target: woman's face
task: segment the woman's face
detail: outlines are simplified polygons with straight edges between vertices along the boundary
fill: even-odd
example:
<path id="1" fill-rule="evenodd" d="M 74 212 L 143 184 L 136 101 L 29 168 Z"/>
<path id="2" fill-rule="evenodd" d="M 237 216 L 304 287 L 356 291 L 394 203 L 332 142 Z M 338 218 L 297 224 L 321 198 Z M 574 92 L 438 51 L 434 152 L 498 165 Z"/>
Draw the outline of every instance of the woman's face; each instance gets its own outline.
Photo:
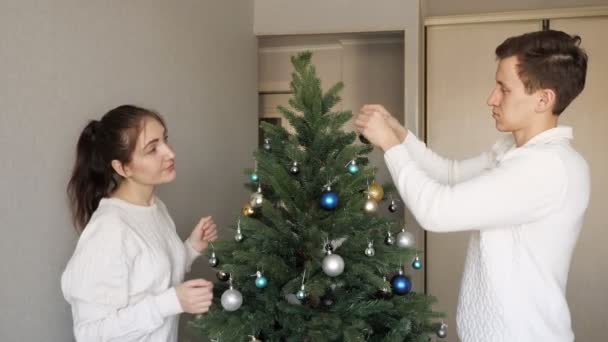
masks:
<path id="1" fill-rule="evenodd" d="M 143 119 L 142 128 L 138 137 L 135 148 L 130 162 L 123 167 L 127 178 L 139 184 L 153 186 L 170 182 L 174 180 L 176 176 L 175 167 L 175 153 L 168 143 L 166 129 L 159 121 L 153 118 L 147 117 Z"/>

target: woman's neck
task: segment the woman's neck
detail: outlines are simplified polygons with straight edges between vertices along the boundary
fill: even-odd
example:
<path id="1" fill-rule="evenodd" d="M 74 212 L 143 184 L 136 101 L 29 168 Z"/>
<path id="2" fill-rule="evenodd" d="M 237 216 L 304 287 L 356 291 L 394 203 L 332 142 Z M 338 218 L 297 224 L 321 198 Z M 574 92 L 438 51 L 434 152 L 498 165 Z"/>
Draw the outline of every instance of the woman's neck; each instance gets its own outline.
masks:
<path id="1" fill-rule="evenodd" d="M 118 187 L 111 195 L 111 197 L 115 197 L 136 205 L 145 206 L 149 206 L 153 204 L 154 190 L 154 186 L 150 186 L 138 184 L 125 180 Z"/>

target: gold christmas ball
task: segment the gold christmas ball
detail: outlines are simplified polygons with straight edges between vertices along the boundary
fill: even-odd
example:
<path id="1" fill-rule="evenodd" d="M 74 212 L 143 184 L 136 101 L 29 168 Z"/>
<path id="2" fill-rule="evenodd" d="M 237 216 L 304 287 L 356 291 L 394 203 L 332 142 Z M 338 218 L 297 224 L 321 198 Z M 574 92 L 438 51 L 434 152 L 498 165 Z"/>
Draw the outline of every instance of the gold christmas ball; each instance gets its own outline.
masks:
<path id="1" fill-rule="evenodd" d="M 371 198 L 377 202 L 379 202 L 383 199 L 384 195 L 384 191 L 382 187 L 378 182 L 374 181 L 369 187 L 368 192 Z"/>
<path id="2" fill-rule="evenodd" d="M 250 203 L 246 203 L 243 207 L 241 212 L 243 216 L 251 216 L 255 213 L 253 208 Z"/>

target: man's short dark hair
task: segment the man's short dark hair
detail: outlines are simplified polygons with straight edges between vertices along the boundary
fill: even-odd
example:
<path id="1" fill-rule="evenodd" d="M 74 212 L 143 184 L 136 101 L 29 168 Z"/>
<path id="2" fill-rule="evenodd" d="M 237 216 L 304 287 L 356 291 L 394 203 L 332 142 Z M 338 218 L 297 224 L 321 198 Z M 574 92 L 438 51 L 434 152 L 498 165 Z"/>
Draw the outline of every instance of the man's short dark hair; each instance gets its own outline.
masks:
<path id="1" fill-rule="evenodd" d="M 515 56 L 518 60 L 518 74 L 524 85 L 528 94 L 541 89 L 552 89 L 556 94 L 556 99 L 553 111 L 554 116 L 561 114 L 565 109 L 583 90 L 585 83 L 588 57 L 584 50 L 579 47 L 582 39 L 578 36 L 571 36 L 561 31 L 547 30 L 527 33 L 519 36 L 510 37 L 497 47 L 495 51 L 497 58 L 501 60 L 506 58 Z"/>

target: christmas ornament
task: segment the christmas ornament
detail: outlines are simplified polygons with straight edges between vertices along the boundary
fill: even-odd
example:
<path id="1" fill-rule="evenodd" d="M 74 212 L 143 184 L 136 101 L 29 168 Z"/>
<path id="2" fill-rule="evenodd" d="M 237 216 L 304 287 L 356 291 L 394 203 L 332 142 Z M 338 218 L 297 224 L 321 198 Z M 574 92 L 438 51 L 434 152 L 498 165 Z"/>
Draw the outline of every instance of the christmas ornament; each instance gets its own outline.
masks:
<path id="1" fill-rule="evenodd" d="M 352 175 L 356 175 L 359 171 L 359 168 L 354 159 L 347 164 L 347 168 L 348 172 Z"/>
<path id="2" fill-rule="evenodd" d="M 259 178 L 258 174 L 255 171 L 250 174 L 250 180 L 253 184 L 254 183 L 258 182 Z"/>
<path id="3" fill-rule="evenodd" d="M 447 331 L 448 325 L 443 322 L 441 322 L 441 323 L 436 331 L 437 336 L 442 339 L 447 337 Z"/>
<path id="4" fill-rule="evenodd" d="M 299 174 L 300 170 L 297 161 L 294 161 L 290 169 L 290 173 L 293 175 L 295 175 Z"/>
<path id="5" fill-rule="evenodd" d="M 253 208 L 257 208 L 262 206 L 264 200 L 262 192 L 261 186 L 259 186 L 257 192 L 253 193 L 251 196 L 251 198 L 250 203 Z"/>
<path id="6" fill-rule="evenodd" d="M 230 273 L 225 272 L 220 270 L 216 274 L 216 276 L 220 281 L 225 282 L 229 280 L 230 278 Z"/>
<path id="7" fill-rule="evenodd" d="M 385 244 L 388 245 L 393 245 L 395 243 L 395 239 L 392 235 L 390 231 L 387 231 L 387 237 L 385 239 Z"/>
<path id="8" fill-rule="evenodd" d="M 270 140 L 269 138 L 265 138 L 264 141 L 263 148 L 266 152 L 270 152 L 272 148 L 271 147 Z"/>
<path id="9" fill-rule="evenodd" d="M 254 209 L 250 203 L 246 203 L 243 207 L 241 211 L 242 215 L 247 217 L 251 216 L 255 213 Z"/>
<path id="10" fill-rule="evenodd" d="M 383 285 L 381 289 L 380 290 L 380 295 L 385 298 L 387 298 L 391 296 L 392 295 L 392 291 L 390 283 L 388 282 L 386 277 L 384 275 L 383 280 Z"/>
<path id="11" fill-rule="evenodd" d="M 300 290 L 296 293 L 296 298 L 301 301 L 305 300 L 306 299 L 308 295 L 305 289 L 305 285 L 301 285 L 301 286 Z"/>
<path id="12" fill-rule="evenodd" d="M 257 161 L 254 157 L 254 169 L 252 173 L 251 173 L 249 178 L 252 183 L 257 183 L 259 180 L 259 176 L 257 172 Z"/>
<path id="13" fill-rule="evenodd" d="M 234 289 L 232 285 L 232 281 L 231 280 L 229 289 L 224 292 L 221 297 L 221 304 L 223 308 L 227 311 L 234 311 L 238 310 L 241 306 L 243 301 L 242 294 L 238 290 Z"/>
<path id="14" fill-rule="evenodd" d="M 376 201 L 377 202 L 379 202 L 383 199 L 384 195 L 384 191 L 381 185 L 375 181 L 368 187 L 368 193 L 372 199 Z"/>
<path id="15" fill-rule="evenodd" d="M 412 267 L 417 270 L 420 270 L 423 266 L 421 259 L 417 256 L 416 256 L 412 263 Z"/>
<path id="16" fill-rule="evenodd" d="M 263 342 L 262 340 L 257 338 L 256 336 L 252 335 L 248 335 L 249 338 L 250 336 L 249 342 Z"/>
<path id="17" fill-rule="evenodd" d="M 373 241 L 368 242 L 368 245 L 365 251 L 365 255 L 369 257 L 373 257 L 375 254 L 375 250 L 373 246 Z"/>
<path id="18" fill-rule="evenodd" d="M 322 268 L 325 274 L 331 277 L 335 277 L 339 275 L 343 272 L 344 268 L 344 261 L 342 257 L 336 254 L 334 254 L 330 251 L 327 251 L 327 255 L 325 257 L 322 262 Z"/>
<path id="19" fill-rule="evenodd" d="M 264 277 L 260 271 L 257 271 L 256 274 L 256 278 L 255 283 L 257 288 L 262 289 L 267 287 L 268 283 L 268 281 L 266 277 Z"/>
<path id="20" fill-rule="evenodd" d="M 394 293 L 398 295 L 404 295 L 410 292 L 411 290 L 412 285 L 411 281 L 408 277 L 404 275 L 403 270 L 400 269 L 398 274 L 394 276 L 391 280 L 391 284 L 393 292 Z"/>
<path id="21" fill-rule="evenodd" d="M 373 213 L 377 211 L 378 207 L 378 205 L 376 201 L 372 199 L 370 195 L 368 193 L 367 199 L 364 205 L 364 208 L 365 212 L 369 213 Z"/>
<path id="22" fill-rule="evenodd" d="M 241 242 L 243 239 L 244 238 L 242 233 L 241 230 L 240 223 L 240 219 L 237 224 L 237 229 L 235 237 L 235 241 L 237 242 Z"/>
<path id="23" fill-rule="evenodd" d="M 324 247 L 325 251 L 328 252 L 333 252 L 334 248 L 332 244 L 330 243 L 326 243 Z"/>
<path id="24" fill-rule="evenodd" d="M 395 213 L 398 209 L 398 207 L 395 200 L 391 200 L 391 202 L 388 207 L 388 209 L 391 213 Z"/>
<path id="25" fill-rule="evenodd" d="M 219 263 L 219 258 L 217 258 L 215 252 L 212 252 L 211 256 L 208 261 L 210 266 L 213 267 L 217 267 Z"/>
<path id="26" fill-rule="evenodd" d="M 338 194 L 334 191 L 332 191 L 330 186 L 327 186 L 325 190 L 322 194 L 320 200 L 320 206 L 324 209 L 330 211 L 335 209 L 338 207 L 339 201 Z"/>
<path id="27" fill-rule="evenodd" d="M 415 244 L 415 238 L 413 234 L 403 228 L 397 235 L 396 240 L 397 246 L 401 248 L 410 248 L 414 246 Z"/>
<path id="28" fill-rule="evenodd" d="M 361 134 L 359 136 L 360 141 L 365 144 L 370 144 L 370 142 L 366 137 Z"/>
<path id="29" fill-rule="evenodd" d="M 305 300 L 307 298 L 308 294 L 306 291 L 305 286 L 305 284 L 306 268 L 303 273 L 301 286 L 299 292 L 298 290 L 295 296 L 301 302 Z"/>

